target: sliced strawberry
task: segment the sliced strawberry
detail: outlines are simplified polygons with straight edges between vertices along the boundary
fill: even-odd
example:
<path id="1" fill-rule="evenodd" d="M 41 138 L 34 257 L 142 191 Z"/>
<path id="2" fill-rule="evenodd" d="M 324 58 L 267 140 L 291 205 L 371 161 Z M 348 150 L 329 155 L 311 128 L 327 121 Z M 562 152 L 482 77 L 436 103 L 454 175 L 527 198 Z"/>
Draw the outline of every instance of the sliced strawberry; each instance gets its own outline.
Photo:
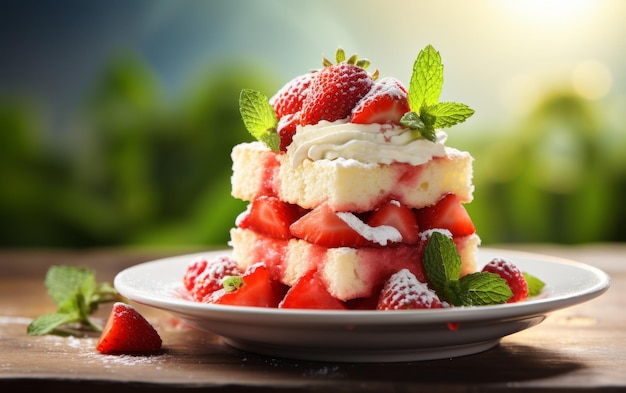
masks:
<path id="1" fill-rule="evenodd" d="M 208 261 L 202 258 L 192 263 L 188 271 L 196 272 L 198 266 L 204 265 L 204 269 L 197 275 L 194 281 L 194 285 L 190 291 L 195 300 L 202 301 L 205 297 L 222 288 L 222 281 L 225 277 L 237 275 L 241 274 L 236 262 L 232 259 L 226 256 L 222 256 Z"/>
<path id="2" fill-rule="evenodd" d="M 197 278 L 206 268 L 208 261 L 204 258 L 198 258 L 193 261 L 188 265 L 183 278 L 183 283 L 185 288 L 190 292 L 193 290 Z"/>
<path id="3" fill-rule="evenodd" d="M 269 271 L 263 263 L 257 263 L 250 266 L 241 277 L 243 281 L 241 286 L 233 290 L 229 290 L 225 288 L 219 289 L 203 300 L 207 303 L 229 305 L 249 306 L 258 307 L 277 307 L 280 298 L 277 298 L 277 292 L 275 284 L 271 280 Z"/>
<path id="4" fill-rule="evenodd" d="M 302 105 L 301 124 L 317 124 L 322 119 L 330 122 L 348 117 L 356 105 L 370 90 L 373 82 L 371 77 L 363 68 L 344 62 L 326 66 L 316 73 L 315 77 L 311 83 L 309 92 Z"/>
<path id="5" fill-rule="evenodd" d="M 486 265 L 483 267 L 482 272 L 486 272 L 495 273 L 505 280 L 511 289 L 513 296 L 506 303 L 513 303 L 528 298 L 528 285 L 522 273 L 516 265 L 510 260 L 501 258 L 497 258 L 492 260 Z"/>
<path id="6" fill-rule="evenodd" d="M 308 93 L 310 84 L 315 74 L 313 73 L 307 73 L 296 77 L 287 83 L 270 98 L 270 103 L 274 108 L 276 114 L 280 121 L 284 116 L 295 113 L 301 110 L 303 102 Z"/>
<path id="7" fill-rule="evenodd" d="M 294 113 L 284 115 L 278 122 L 277 131 L 279 135 L 280 139 L 280 151 L 285 152 L 288 146 L 292 143 L 293 137 L 295 135 L 297 126 L 300 122 L 301 111 L 300 113 L 299 111 Z"/>
<path id="8" fill-rule="evenodd" d="M 250 229 L 274 238 L 286 240 L 291 237 L 289 226 L 300 217 L 300 209 L 295 205 L 288 204 L 273 196 L 259 196 L 253 200 L 248 211 L 239 223 L 239 227 L 245 229 Z"/>
<path id="9" fill-rule="evenodd" d="M 426 284 L 421 282 L 407 269 L 402 269 L 390 277 L 386 282 L 380 294 L 377 309 L 382 310 L 419 309 L 442 308 L 443 306 L 436 293 L 429 288 Z"/>
<path id="10" fill-rule="evenodd" d="M 342 219 L 326 204 L 322 204 L 303 216 L 292 224 L 290 227 L 291 234 L 297 238 L 303 239 L 311 243 L 326 247 L 358 247 L 368 245 L 369 241 L 362 236 Z"/>
<path id="11" fill-rule="evenodd" d="M 397 229 L 402 236 L 402 242 L 408 244 L 416 244 L 419 240 L 419 235 L 417 219 L 412 209 L 401 205 L 396 201 L 392 200 L 383 205 L 378 209 L 373 211 L 367 222 L 369 226 L 376 227 L 383 225 L 391 226 Z"/>
<path id="12" fill-rule="evenodd" d="M 418 210 L 416 213 L 418 224 L 421 230 L 433 229 L 438 228 L 443 229 L 447 229 L 455 236 L 465 236 L 475 233 L 475 227 L 470 217 L 465 208 L 459 200 L 457 196 L 453 194 L 448 194 L 437 202 L 435 205 Z"/>
<path id="13" fill-rule="evenodd" d="M 289 289 L 284 298 L 279 304 L 279 308 L 319 309 L 345 309 L 347 308 L 343 302 L 333 297 L 327 290 L 325 286 L 319 277 L 316 270 L 311 270 L 299 278 L 295 284 Z"/>
<path id="14" fill-rule="evenodd" d="M 152 325 L 135 309 L 130 305 L 120 302 L 115 302 L 106 324 L 102 332 L 96 347 L 98 351 L 104 354 L 125 354 L 154 353 L 160 351 L 162 345 L 162 341 L 159 335 Z"/>
<path id="15" fill-rule="evenodd" d="M 355 310 L 376 310 L 377 307 L 380 290 L 376 291 L 374 290 L 375 294 L 369 297 L 359 298 L 353 299 L 346 301 L 346 305 L 348 309 Z"/>
<path id="16" fill-rule="evenodd" d="M 351 115 L 351 122 L 359 124 L 371 124 L 376 123 L 383 124 L 387 123 L 400 124 L 400 120 L 404 114 L 410 111 L 407 95 L 407 91 L 400 81 L 392 77 L 386 77 L 374 83 L 372 89 L 358 102 Z"/>

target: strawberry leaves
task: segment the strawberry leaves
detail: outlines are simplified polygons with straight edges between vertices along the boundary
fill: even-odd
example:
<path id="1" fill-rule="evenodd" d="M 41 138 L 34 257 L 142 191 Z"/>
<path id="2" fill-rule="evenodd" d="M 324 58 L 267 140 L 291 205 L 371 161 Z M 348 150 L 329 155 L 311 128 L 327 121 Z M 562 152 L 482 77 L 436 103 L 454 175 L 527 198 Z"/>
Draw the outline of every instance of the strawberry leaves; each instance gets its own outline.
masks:
<path id="1" fill-rule="evenodd" d="M 400 123 L 405 126 L 417 131 L 421 137 L 434 142 L 436 141 L 435 129 L 450 127 L 464 121 L 475 112 L 465 104 L 450 102 L 439 103 L 439 99 L 443 85 L 443 67 L 440 54 L 429 44 L 425 49 L 420 52 L 414 64 L 408 92 L 408 99 L 411 110 L 402 117 Z"/>

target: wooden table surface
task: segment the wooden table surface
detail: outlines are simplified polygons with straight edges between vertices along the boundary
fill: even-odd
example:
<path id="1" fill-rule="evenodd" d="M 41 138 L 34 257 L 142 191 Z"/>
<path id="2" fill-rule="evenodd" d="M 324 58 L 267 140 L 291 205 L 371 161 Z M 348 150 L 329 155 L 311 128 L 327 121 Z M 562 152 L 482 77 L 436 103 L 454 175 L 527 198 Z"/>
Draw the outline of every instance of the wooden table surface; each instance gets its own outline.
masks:
<path id="1" fill-rule="evenodd" d="M 611 276 L 611 288 L 601 296 L 585 303 L 551 313 L 545 321 L 530 329 L 505 337 L 497 347 L 475 355 L 449 359 L 404 363 L 359 364 L 298 361 L 261 356 L 232 349 L 214 335 L 193 330 L 181 324 L 167 313 L 140 305 L 135 305 L 158 330 L 164 342 L 164 352 L 155 356 L 121 356 L 101 355 L 95 350 L 98 334 L 64 337 L 50 335 L 38 337 L 26 336 L 26 327 L 33 317 L 56 310 L 55 305 L 48 297 L 43 282 L 48 266 L 62 264 L 89 267 L 96 271 L 98 281 L 112 281 L 116 273 L 129 266 L 162 257 L 201 251 L 191 250 L 148 251 L 111 249 L 81 250 L 0 250 L 0 385 L 5 392 L 15 389 L 61 389 L 65 391 L 116 392 L 143 389 L 155 392 L 183 389 L 210 391 L 344 391 L 387 392 L 435 391 L 470 392 L 512 390 L 521 391 L 626 390 L 626 245 L 599 244 L 582 246 L 516 245 L 498 246 L 498 248 L 515 249 L 568 258 L 599 267 Z M 96 314 L 96 321 L 103 323 L 111 307 L 105 303 Z"/>

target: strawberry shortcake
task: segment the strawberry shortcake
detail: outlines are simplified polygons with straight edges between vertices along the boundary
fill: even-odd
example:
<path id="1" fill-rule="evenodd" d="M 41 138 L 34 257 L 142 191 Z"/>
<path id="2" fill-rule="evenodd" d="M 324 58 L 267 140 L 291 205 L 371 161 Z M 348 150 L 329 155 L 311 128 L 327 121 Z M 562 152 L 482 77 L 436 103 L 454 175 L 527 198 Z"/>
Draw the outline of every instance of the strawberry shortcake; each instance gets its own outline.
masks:
<path id="1" fill-rule="evenodd" d="M 249 202 L 248 208 L 239 215 L 231 232 L 232 260 L 242 273 L 262 270 L 272 283 L 261 305 L 290 308 L 374 308 L 391 278 L 428 283 L 423 261 L 425 245 L 434 232 L 444 233 L 456 248 L 461 261 L 461 276 L 476 271 L 475 254 L 480 240 L 464 205 L 473 199 L 472 157 L 469 153 L 446 146 L 446 133 L 441 130 L 464 121 L 474 113 L 464 104 L 439 101 L 443 80 L 443 66 L 438 52 L 428 45 L 416 58 L 408 89 L 397 79 L 390 77 L 380 78 L 378 71 L 368 72 L 369 61 L 347 56 L 339 49 L 334 63 L 324 58 L 324 67 L 295 77 L 270 98 L 254 90 L 243 90 L 240 99 L 240 110 L 245 126 L 258 141 L 239 144 L 233 148 L 232 196 Z M 206 300 L 220 304 L 220 295 L 214 295 Z"/>

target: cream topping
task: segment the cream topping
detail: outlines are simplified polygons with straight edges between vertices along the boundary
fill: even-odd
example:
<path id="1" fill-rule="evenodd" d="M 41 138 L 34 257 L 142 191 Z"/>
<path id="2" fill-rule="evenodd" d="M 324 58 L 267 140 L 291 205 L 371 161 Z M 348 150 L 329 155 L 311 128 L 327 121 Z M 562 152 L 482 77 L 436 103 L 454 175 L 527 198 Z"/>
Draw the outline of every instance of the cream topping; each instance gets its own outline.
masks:
<path id="1" fill-rule="evenodd" d="M 338 158 L 351 159 L 366 163 L 390 164 L 394 162 L 408 163 L 412 165 L 420 165 L 429 161 L 434 157 L 441 157 L 445 155 L 445 148 L 444 143 L 448 136 L 445 132 L 437 131 L 437 141 L 433 142 L 413 136 L 416 131 L 398 125 L 390 124 L 356 124 L 343 120 L 332 122 L 322 121 L 315 125 L 298 126 L 297 131 L 287 151 L 294 168 L 307 158 L 314 161 L 324 159 L 333 160 Z"/>
<path id="2" fill-rule="evenodd" d="M 357 216 L 350 212 L 338 212 L 335 214 L 345 222 L 353 229 L 363 237 L 368 240 L 381 245 L 382 246 L 386 246 L 388 242 L 402 242 L 402 236 L 398 230 L 392 226 L 384 225 L 373 227 L 368 225 L 359 219 Z"/>

